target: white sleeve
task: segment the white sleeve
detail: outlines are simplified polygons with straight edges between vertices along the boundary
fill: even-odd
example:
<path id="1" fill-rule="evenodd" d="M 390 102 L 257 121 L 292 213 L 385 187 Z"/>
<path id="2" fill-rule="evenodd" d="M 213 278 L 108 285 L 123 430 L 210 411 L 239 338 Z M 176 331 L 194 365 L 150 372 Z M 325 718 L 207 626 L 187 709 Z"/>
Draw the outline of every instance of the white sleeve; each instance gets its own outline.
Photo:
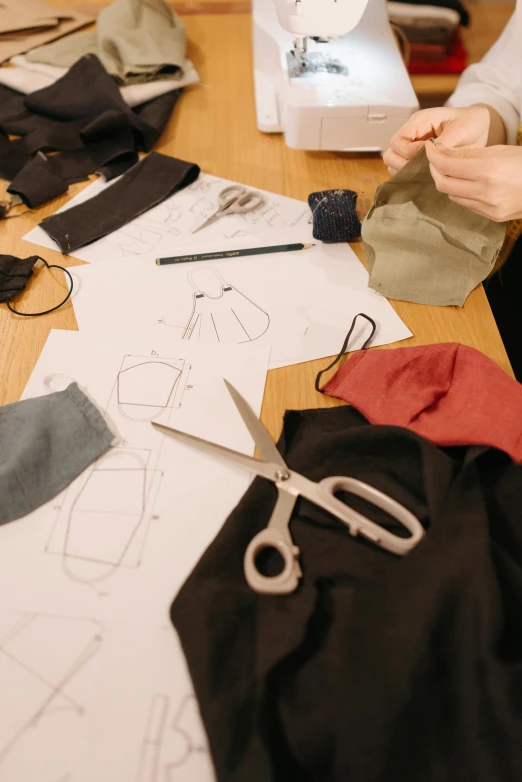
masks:
<path id="1" fill-rule="evenodd" d="M 522 7 L 515 12 L 498 40 L 480 62 L 469 66 L 463 73 L 455 91 L 446 104 L 453 107 L 465 107 L 479 103 L 490 105 L 499 113 L 503 120 L 506 130 L 508 144 L 515 144 L 520 123 L 520 114 L 522 99 Z"/>

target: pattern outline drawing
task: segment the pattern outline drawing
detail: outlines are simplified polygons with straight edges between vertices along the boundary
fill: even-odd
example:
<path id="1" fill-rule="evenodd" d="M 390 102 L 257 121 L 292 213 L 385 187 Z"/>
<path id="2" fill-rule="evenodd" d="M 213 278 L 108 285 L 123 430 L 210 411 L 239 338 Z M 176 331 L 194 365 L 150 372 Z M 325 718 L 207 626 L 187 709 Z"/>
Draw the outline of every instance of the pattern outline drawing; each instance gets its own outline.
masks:
<path id="1" fill-rule="evenodd" d="M 27 738 L 31 729 L 37 729 L 42 719 L 59 711 L 72 712 L 81 718 L 86 709 L 77 696 L 74 687 L 80 675 L 99 651 L 103 640 L 103 625 L 96 620 L 26 612 L 6 612 L 0 614 L 2 630 L 0 634 L 0 674 L 2 681 L 9 681 L 11 692 L 3 688 L 2 707 L 3 717 L 0 721 L 0 771 L 8 756 L 22 739 Z"/>

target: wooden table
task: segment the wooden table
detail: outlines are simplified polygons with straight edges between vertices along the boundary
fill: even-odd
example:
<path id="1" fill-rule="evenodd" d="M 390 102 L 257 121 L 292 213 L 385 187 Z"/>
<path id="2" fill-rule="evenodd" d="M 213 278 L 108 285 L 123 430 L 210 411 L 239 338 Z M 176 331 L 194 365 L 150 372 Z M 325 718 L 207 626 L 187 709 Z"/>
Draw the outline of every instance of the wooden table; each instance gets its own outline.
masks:
<path id="1" fill-rule="evenodd" d="M 201 73 L 202 85 L 185 91 L 157 148 L 161 151 L 199 164 L 203 171 L 303 200 L 313 191 L 338 187 L 346 187 L 365 192 L 368 203 L 377 185 L 388 177 L 380 157 L 290 150 L 281 137 L 265 135 L 256 130 L 252 78 L 251 21 L 246 3 L 222 3 L 217 0 L 206 0 L 193 7 L 183 6 L 189 41 L 189 55 Z M 448 341 L 456 341 L 478 348 L 509 372 L 510 366 L 482 287 L 473 292 L 463 308 L 436 308 L 397 302 L 392 304 L 415 335 L 401 345 L 416 345 Z M 43 318 L 16 318 L 2 305 L 0 309 L 0 404 L 19 399 L 51 328 L 77 329 L 72 305 Z M 284 409 L 329 406 L 337 403 L 314 392 L 315 373 L 328 362 L 321 360 L 269 372 L 262 417 L 274 436 L 278 434 Z M 25 257 L 42 249 L 20 240 L 28 230 L 52 213 L 85 185 L 70 186 L 69 195 L 24 216 L 0 223 L 1 252 Z M 33 311 L 46 309 L 57 301 L 56 284 L 64 286 L 63 273 L 57 271 L 54 283 L 47 271 L 36 273 L 24 296 L 24 307 Z M 43 254 L 49 262 L 72 266 L 81 262 L 44 249 Z M 58 6 L 95 10 L 105 3 L 90 4 L 68 0 L 54 0 Z M 362 258 L 361 247 L 354 245 L 355 252 Z"/>

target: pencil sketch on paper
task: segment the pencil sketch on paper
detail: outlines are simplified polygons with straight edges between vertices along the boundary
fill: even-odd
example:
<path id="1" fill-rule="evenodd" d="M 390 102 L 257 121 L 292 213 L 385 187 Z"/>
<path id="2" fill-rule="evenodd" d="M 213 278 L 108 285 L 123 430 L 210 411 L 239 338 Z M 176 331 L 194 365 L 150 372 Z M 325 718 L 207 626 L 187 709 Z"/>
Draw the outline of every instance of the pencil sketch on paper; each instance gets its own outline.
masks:
<path id="1" fill-rule="evenodd" d="M 20 764 L 39 763 L 38 753 L 45 751 L 47 731 L 52 728 L 52 736 L 64 735 L 60 727 L 67 724 L 67 730 L 79 727 L 72 718 L 80 719 L 86 710 L 81 698 L 89 693 L 90 685 L 89 665 L 100 649 L 103 639 L 103 626 L 96 620 L 56 616 L 24 612 L 1 612 L 0 617 L 0 679 L 3 683 L 0 716 L 0 780 L 14 764 L 19 769 Z M 56 768 L 56 778 L 67 779 L 70 768 Z"/>
<path id="2" fill-rule="evenodd" d="M 165 413 L 181 406 L 186 380 L 190 366 L 182 359 L 165 359 L 158 357 L 147 357 L 126 355 L 121 364 L 113 391 L 106 412 L 111 413 L 110 407 L 115 395 L 119 414 L 128 420 L 148 422 L 157 419 Z"/>
<path id="3" fill-rule="evenodd" d="M 97 582 L 110 576 L 121 568 L 136 568 L 140 566 L 150 523 L 153 517 L 153 510 L 163 473 L 151 467 L 152 454 L 150 450 L 118 446 L 112 448 L 95 462 L 70 488 L 61 507 L 46 548 L 46 553 L 57 554 L 62 557 L 64 570 L 71 579 L 84 582 Z"/>
<path id="4" fill-rule="evenodd" d="M 241 343 L 254 341 L 266 333 L 270 325 L 270 317 L 265 311 L 230 283 L 225 281 L 220 272 L 212 267 L 200 267 L 190 271 L 187 277 L 193 289 L 193 304 L 191 313 L 182 335 L 183 339 L 198 339 L 212 340 L 225 343 Z"/>
<path id="5" fill-rule="evenodd" d="M 170 715 L 171 698 L 163 694 L 157 694 L 152 697 L 144 733 L 136 782 L 175 782 L 179 769 L 189 764 L 192 757 L 199 755 L 208 755 L 207 741 L 202 726 L 196 698 L 192 693 L 184 697 L 174 715 Z"/>
<path id="6" fill-rule="evenodd" d="M 56 505 L 57 517 L 45 549 L 46 553 L 61 556 L 64 571 L 71 579 L 92 585 L 109 577 L 122 568 L 138 568 L 141 563 L 163 473 L 158 467 L 164 437 L 159 437 L 147 423 L 161 418 L 167 424 L 173 410 L 181 406 L 191 365 L 183 359 L 156 356 L 138 356 L 127 354 L 122 359 L 104 413 L 105 418 L 117 423 L 118 433 L 124 438 L 123 445 L 114 446 L 81 475 L 66 491 L 60 504 Z M 53 380 L 53 376 L 45 381 L 47 385 Z"/>
<path id="7" fill-rule="evenodd" d="M 270 326 L 270 315 L 231 283 L 225 280 L 219 271 L 212 267 L 199 267 L 190 271 L 187 278 L 193 289 L 191 313 L 183 326 L 167 323 L 164 317 L 159 320 L 160 324 L 178 330 L 179 338 L 187 340 L 201 340 L 232 344 L 240 344 L 255 341 L 265 334 Z"/>

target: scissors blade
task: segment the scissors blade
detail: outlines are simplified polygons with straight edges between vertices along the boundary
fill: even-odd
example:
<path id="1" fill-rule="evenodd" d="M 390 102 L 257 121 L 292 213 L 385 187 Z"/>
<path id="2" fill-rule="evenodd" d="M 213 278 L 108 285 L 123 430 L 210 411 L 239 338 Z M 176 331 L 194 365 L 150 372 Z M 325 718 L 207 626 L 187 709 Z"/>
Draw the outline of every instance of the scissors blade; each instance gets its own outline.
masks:
<path id="1" fill-rule="evenodd" d="M 280 467 L 287 469 L 286 463 L 281 455 L 272 439 L 256 415 L 247 402 L 237 390 L 224 378 L 225 384 L 240 414 L 264 461 L 276 464 Z"/>
<path id="2" fill-rule="evenodd" d="M 198 232 L 214 222 L 218 219 L 219 219 L 220 213 L 215 213 L 217 214 L 213 215 L 209 218 L 201 225 L 195 229 L 192 233 L 193 234 L 197 233 Z"/>
<path id="3" fill-rule="evenodd" d="M 218 456 L 229 460 L 236 465 L 267 479 L 273 482 L 277 482 L 278 478 L 276 474 L 279 464 L 271 464 L 233 450 L 226 447 L 180 431 L 156 422 L 152 422 L 152 426 L 158 430 L 182 442 L 212 455 Z"/>

